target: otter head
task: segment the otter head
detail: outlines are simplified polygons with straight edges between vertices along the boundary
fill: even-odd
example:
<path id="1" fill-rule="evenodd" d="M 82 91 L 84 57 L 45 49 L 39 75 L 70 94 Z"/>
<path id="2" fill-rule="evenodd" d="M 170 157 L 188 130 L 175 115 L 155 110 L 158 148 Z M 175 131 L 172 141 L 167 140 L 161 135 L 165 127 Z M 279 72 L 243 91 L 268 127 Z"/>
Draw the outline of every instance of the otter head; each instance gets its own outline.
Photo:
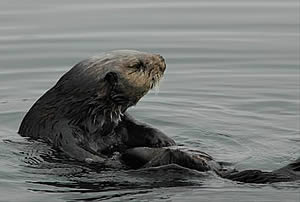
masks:
<path id="1" fill-rule="evenodd" d="M 121 101 L 128 101 L 128 106 L 134 105 L 151 89 L 156 86 L 163 75 L 166 68 L 165 62 L 162 56 L 155 54 L 146 53 L 142 52 L 125 50 L 115 51 L 107 53 L 102 57 L 101 62 L 103 66 L 102 69 L 105 71 L 101 74 L 104 76 L 104 80 L 108 83 L 111 88 L 111 95 L 112 100 L 116 102 Z"/>
<path id="2" fill-rule="evenodd" d="M 79 121 L 83 120 L 87 117 L 92 117 L 93 120 L 110 120 L 117 122 L 128 107 L 135 105 L 143 96 L 159 82 L 166 68 L 165 62 L 162 56 L 154 54 L 130 50 L 121 50 L 104 53 L 103 55 L 92 57 L 77 64 L 67 73 L 60 79 L 55 88 L 57 92 L 61 92 L 61 96 L 64 100 L 60 108 L 67 108 L 67 117 Z"/>

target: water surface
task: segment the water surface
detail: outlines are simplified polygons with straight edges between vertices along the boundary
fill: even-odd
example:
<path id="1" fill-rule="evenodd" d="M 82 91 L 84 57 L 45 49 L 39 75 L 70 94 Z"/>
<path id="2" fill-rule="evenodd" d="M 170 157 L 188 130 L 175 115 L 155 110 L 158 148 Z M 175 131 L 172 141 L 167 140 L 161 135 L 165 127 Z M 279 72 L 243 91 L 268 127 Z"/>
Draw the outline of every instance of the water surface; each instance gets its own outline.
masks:
<path id="1" fill-rule="evenodd" d="M 89 201 L 98 200 L 121 201 L 131 200 L 136 201 L 276 201 L 295 202 L 300 200 L 299 182 L 281 183 L 270 185 L 253 185 L 237 183 L 222 179 L 211 173 L 201 175 L 172 172 L 165 173 L 158 171 L 151 175 L 113 170 L 96 169 L 67 160 L 47 145 L 22 138 L 16 132 L 23 117 L 33 103 L 58 80 L 61 75 L 82 59 L 106 51 L 116 49 L 137 49 L 143 51 L 159 53 L 165 57 L 167 62 L 167 70 L 158 94 L 154 91 L 145 96 L 130 112 L 140 120 L 156 126 L 181 144 L 207 152 L 218 160 L 234 163 L 238 169 L 259 169 L 270 170 L 278 168 L 300 157 L 299 66 L 299 0 L 273 0 L 251 1 L 247 0 L 185 1 L 148 1 L 144 0 L 116 1 L 65 1 L 1 0 L 0 5 L 0 183 L 1 201 Z"/>

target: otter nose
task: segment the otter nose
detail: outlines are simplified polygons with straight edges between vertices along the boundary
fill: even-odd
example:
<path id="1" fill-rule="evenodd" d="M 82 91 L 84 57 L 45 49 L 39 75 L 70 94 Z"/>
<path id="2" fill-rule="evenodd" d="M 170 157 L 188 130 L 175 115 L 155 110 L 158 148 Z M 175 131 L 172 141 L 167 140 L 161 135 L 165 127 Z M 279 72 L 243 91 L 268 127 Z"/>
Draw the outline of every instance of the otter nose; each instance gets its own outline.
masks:
<path id="1" fill-rule="evenodd" d="M 165 62 L 165 60 L 162 56 L 158 54 L 157 56 L 159 57 L 162 62 Z"/>
<path id="2" fill-rule="evenodd" d="M 163 73 L 165 71 L 166 67 L 165 59 L 160 55 L 158 53 L 157 55 L 160 61 L 160 66 L 159 64 L 160 67 L 160 69 Z"/>
<path id="3" fill-rule="evenodd" d="M 165 63 L 165 60 L 161 55 L 157 54 L 157 55 L 159 59 L 162 63 Z"/>

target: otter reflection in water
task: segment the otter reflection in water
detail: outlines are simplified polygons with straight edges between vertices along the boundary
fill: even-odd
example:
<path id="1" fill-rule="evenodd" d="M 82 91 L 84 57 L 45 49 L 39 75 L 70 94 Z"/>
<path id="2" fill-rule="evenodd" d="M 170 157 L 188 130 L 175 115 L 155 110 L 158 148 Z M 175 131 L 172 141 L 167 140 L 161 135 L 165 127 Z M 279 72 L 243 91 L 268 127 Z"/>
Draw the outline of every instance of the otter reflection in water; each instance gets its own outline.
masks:
<path id="1" fill-rule="evenodd" d="M 173 148 L 176 142 L 157 129 L 137 121 L 126 112 L 128 108 L 134 105 L 151 89 L 157 85 L 165 70 L 166 66 L 164 58 L 157 54 L 146 53 L 132 50 L 120 50 L 105 53 L 101 55 L 84 60 L 77 64 L 69 71 L 61 77 L 57 83 L 40 98 L 31 108 L 25 116 L 19 129 L 19 134 L 36 139 L 42 139 L 65 153 L 72 158 L 89 163 L 101 163 L 108 166 L 114 166 L 134 168 L 144 168 L 172 164 L 200 171 L 212 170 L 222 177 L 243 182 L 265 183 L 281 181 L 289 181 L 299 179 L 300 159 L 293 163 L 281 169 L 270 172 L 265 172 L 257 170 L 248 170 L 239 172 L 235 170 L 226 170 L 210 156 L 202 152 L 179 148 Z M 117 158 L 111 158 L 117 154 Z"/>

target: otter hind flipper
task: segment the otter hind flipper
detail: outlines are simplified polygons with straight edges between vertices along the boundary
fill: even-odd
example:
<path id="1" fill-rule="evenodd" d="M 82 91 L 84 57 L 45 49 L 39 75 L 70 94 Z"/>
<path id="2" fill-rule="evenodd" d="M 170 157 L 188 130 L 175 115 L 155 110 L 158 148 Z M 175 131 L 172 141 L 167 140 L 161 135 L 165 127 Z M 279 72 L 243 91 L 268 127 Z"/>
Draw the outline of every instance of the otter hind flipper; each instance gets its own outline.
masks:
<path id="1" fill-rule="evenodd" d="M 210 164 L 208 162 L 212 160 L 205 157 L 207 156 L 194 155 L 190 152 L 182 151 L 176 148 L 158 148 L 140 147 L 129 149 L 122 155 L 123 162 L 133 168 L 145 168 L 156 167 L 165 165 L 176 164 L 183 167 L 200 171 L 206 171 L 211 170 Z"/>
<path id="2" fill-rule="evenodd" d="M 273 171 L 275 173 L 287 173 L 297 175 L 299 175 L 300 178 L 300 158 L 297 159 L 297 160 L 289 164 L 288 165 L 281 168 Z"/>
<path id="3" fill-rule="evenodd" d="M 146 164 L 154 158 L 159 154 L 165 150 L 162 148 L 158 148 L 140 147 L 135 147 L 137 148 L 132 148 L 127 150 L 122 154 L 121 158 L 124 163 L 130 167 L 135 169 L 143 167 Z"/>
<path id="4" fill-rule="evenodd" d="M 238 172 L 236 171 L 229 173 L 224 174 L 220 174 L 222 177 L 235 181 L 243 182 L 248 183 L 263 183 L 261 184 L 280 182 L 286 182 L 291 181 L 300 180 L 300 158 L 296 160 L 296 161 L 289 164 L 288 165 L 276 170 L 269 172 L 267 172 L 259 170 L 246 170 Z"/>
<path id="5" fill-rule="evenodd" d="M 275 174 L 271 172 L 266 172 L 259 170 L 246 170 L 238 172 L 236 171 L 232 173 L 226 173 L 226 175 L 221 176 L 227 179 L 234 180 L 232 181 L 237 181 L 247 183 L 257 183 L 261 184 L 279 182 L 286 181 L 290 181 L 284 176 L 279 174 Z"/>
<path id="6" fill-rule="evenodd" d="M 240 182 L 248 183 L 267 184 L 267 183 L 284 182 L 300 180 L 300 158 L 286 166 L 271 172 L 264 171 L 258 170 L 250 170 L 238 171 L 234 169 L 228 168 L 224 168 L 225 165 L 220 164 L 212 159 L 210 156 L 204 153 L 196 152 L 195 151 L 177 147 L 161 148 L 138 147 L 136 148 L 128 149 L 123 153 L 122 158 L 123 162 L 132 168 L 148 168 L 164 166 L 174 164 L 187 168 L 202 171 L 214 170 L 220 177 Z"/>

